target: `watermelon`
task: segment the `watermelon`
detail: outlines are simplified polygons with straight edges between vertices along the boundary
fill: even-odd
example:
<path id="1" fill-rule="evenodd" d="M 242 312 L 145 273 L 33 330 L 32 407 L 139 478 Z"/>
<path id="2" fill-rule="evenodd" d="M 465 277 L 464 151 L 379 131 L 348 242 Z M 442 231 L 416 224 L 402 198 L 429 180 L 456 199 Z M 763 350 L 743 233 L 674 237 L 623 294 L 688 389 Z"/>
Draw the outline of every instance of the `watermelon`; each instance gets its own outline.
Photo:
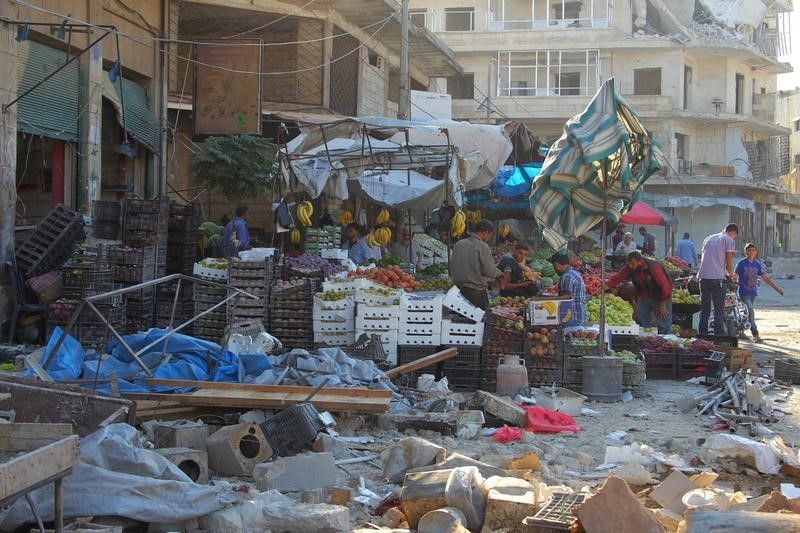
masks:
<path id="1" fill-rule="evenodd" d="M 206 237 L 205 243 L 207 248 L 221 248 L 223 245 L 223 234 L 215 234 Z"/>
<path id="2" fill-rule="evenodd" d="M 210 221 L 206 221 L 200 225 L 199 229 L 204 235 L 207 239 L 215 235 L 219 235 L 221 239 L 223 234 L 224 229 L 216 224 Z"/>

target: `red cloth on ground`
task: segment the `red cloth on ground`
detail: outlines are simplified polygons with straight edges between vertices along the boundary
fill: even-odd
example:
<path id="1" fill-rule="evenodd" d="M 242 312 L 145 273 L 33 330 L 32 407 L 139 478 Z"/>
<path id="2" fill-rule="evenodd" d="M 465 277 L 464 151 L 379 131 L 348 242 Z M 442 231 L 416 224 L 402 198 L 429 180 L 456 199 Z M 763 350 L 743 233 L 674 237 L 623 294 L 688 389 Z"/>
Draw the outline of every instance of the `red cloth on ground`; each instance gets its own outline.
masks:
<path id="1" fill-rule="evenodd" d="M 564 431 L 577 433 L 580 429 L 575 420 L 568 415 L 537 406 L 522 406 L 526 412 L 528 423 L 528 431 L 551 433 L 556 433 Z"/>

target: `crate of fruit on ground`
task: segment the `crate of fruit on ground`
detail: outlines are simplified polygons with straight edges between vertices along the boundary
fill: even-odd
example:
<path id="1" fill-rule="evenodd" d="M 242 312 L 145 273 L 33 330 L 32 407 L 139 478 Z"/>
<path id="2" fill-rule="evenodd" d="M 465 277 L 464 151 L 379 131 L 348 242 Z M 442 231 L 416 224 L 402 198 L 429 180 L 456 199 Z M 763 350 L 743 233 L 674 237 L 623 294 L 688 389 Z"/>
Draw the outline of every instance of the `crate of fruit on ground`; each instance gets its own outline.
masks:
<path id="1" fill-rule="evenodd" d="M 564 339 L 564 353 L 568 356 L 598 355 L 599 331 L 594 328 L 582 328 L 568 332 Z"/>

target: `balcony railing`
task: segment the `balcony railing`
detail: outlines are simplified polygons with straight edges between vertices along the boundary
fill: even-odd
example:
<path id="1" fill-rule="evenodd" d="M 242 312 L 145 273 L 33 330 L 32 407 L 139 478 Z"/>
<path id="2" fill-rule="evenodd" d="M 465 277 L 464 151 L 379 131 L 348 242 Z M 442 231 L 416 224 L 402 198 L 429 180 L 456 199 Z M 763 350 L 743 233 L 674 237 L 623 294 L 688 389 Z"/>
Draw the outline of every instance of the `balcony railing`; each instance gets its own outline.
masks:
<path id="1" fill-rule="evenodd" d="M 422 25 L 432 32 L 481 32 L 485 31 L 494 32 L 532 30 L 555 30 L 567 28 L 611 28 L 611 13 L 600 16 L 596 14 L 590 17 L 580 18 L 559 17 L 522 19 L 503 19 L 497 16 L 494 12 L 482 10 L 462 9 L 440 10 L 411 11 L 411 19 L 418 25 Z"/>
<path id="2" fill-rule="evenodd" d="M 566 18 L 564 19 L 545 19 L 523 20 L 489 20 L 487 30 L 493 32 L 522 30 L 548 30 L 568 28 L 608 28 L 610 24 L 609 18 Z"/>

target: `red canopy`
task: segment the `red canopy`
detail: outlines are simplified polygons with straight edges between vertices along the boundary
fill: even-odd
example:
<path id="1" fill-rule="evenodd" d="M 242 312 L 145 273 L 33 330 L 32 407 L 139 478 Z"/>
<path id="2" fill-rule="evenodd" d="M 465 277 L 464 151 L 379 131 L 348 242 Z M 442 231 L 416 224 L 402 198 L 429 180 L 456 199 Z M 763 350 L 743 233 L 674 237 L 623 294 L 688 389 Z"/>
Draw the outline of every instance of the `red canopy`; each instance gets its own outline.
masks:
<path id="1" fill-rule="evenodd" d="M 673 225 L 677 222 L 676 218 L 650 206 L 644 202 L 640 201 L 633 205 L 631 209 L 622 217 L 618 222 L 630 224 L 653 225 L 662 225 L 666 226 Z"/>

